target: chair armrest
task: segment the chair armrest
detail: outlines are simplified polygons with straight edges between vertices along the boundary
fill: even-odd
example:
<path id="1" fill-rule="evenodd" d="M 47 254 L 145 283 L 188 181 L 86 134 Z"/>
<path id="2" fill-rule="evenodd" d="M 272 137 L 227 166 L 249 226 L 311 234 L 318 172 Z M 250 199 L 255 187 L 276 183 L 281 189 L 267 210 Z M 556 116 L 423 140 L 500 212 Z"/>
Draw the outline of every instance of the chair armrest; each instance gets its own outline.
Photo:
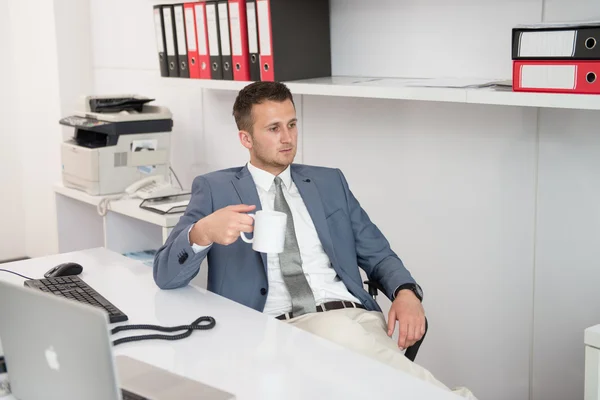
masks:
<path id="1" fill-rule="evenodd" d="M 368 280 L 363 282 L 368 286 L 368 291 L 370 296 L 375 296 L 378 294 L 378 290 L 384 293 L 385 293 L 383 286 L 378 282 L 376 281 L 375 281 Z"/>

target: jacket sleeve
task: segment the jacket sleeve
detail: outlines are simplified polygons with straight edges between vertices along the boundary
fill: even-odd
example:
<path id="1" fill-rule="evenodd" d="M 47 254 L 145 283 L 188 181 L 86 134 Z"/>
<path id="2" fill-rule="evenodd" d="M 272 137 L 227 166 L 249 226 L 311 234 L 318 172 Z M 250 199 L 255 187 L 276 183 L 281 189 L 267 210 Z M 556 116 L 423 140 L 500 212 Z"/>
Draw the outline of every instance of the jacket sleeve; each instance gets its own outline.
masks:
<path id="1" fill-rule="evenodd" d="M 204 177 L 200 176 L 193 181 L 191 199 L 185 212 L 170 234 L 164 245 L 158 250 L 153 262 L 153 274 L 155 283 L 162 289 L 172 289 L 182 287 L 188 284 L 198 273 L 202 262 L 210 250 L 210 246 L 201 251 L 195 252 L 189 240 L 189 231 L 196 222 L 213 212 L 213 206 L 210 185 Z"/>
<path id="2" fill-rule="evenodd" d="M 338 169 L 346 197 L 353 232 L 356 245 L 357 263 L 366 273 L 369 280 L 377 281 L 382 285 L 388 298 L 393 301 L 396 289 L 400 286 L 407 283 L 416 283 L 411 274 L 406 268 L 401 260 L 391 248 L 389 243 L 383 234 L 370 219 L 351 191 L 343 173 Z"/>

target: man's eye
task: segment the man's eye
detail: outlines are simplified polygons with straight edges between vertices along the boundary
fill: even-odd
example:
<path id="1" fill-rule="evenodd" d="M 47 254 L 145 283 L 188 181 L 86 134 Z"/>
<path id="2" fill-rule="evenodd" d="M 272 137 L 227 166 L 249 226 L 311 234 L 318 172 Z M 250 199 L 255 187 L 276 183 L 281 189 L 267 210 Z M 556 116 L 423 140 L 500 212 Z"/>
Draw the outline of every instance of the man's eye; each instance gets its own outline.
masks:
<path id="1" fill-rule="evenodd" d="M 291 128 L 295 128 L 297 124 L 295 123 L 291 123 L 289 127 Z"/>
<path id="2" fill-rule="evenodd" d="M 275 126 L 268 129 L 270 130 L 268 131 L 275 132 L 278 130 L 278 127 Z"/>

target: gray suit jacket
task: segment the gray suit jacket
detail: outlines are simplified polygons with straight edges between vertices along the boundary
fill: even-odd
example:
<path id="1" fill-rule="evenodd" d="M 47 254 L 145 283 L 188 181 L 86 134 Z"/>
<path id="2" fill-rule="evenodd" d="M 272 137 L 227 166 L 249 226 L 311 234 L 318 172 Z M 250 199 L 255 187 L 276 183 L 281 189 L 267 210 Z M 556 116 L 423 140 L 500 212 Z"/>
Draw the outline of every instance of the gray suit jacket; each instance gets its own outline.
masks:
<path id="1" fill-rule="evenodd" d="M 238 204 L 256 205 L 255 211 L 261 210 L 261 206 L 255 184 L 248 169 L 244 166 L 214 172 L 195 178 L 192 187 L 192 197 L 185 213 L 155 257 L 153 269 L 155 282 L 161 289 L 174 289 L 188 284 L 198 273 L 202 262 L 206 256 L 208 260 L 208 290 L 260 311 L 264 309 L 268 288 L 266 254 L 255 252 L 250 245 L 240 239 L 228 246 L 213 244 L 210 248 L 195 254 L 189 242 L 188 231 L 195 222 L 221 208 Z M 351 192 L 342 171 L 337 169 L 291 164 L 291 176 L 301 195 L 315 226 L 324 249 L 333 267 L 350 292 L 369 310 L 381 310 L 364 288 L 358 267 L 364 269 L 369 279 L 378 281 L 383 287 L 387 296 L 393 300 L 394 291 L 404 283 L 416 283 L 397 255 L 392 251 L 388 242 L 378 228 L 374 225 Z"/>

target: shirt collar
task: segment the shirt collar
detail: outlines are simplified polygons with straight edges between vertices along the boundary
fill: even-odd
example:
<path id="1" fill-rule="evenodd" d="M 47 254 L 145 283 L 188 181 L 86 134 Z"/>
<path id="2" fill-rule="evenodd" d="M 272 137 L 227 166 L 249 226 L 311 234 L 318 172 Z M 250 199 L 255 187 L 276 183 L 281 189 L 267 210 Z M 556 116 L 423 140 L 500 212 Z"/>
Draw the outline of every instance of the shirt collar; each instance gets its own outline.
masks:
<path id="1" fill-rule="evenodd" d="M 256 167 L 249 162 L 248 161 L 247 167 L 256 185 L 264 190 L 268 192 L 273 184 L 275 177 L 276 176 L 266 171 Z M 282 180 L 283 183 L 288 190 L 290 189 L 292 181 L 291 177 L 290 166 L 288 165 L 286 169 L 279 174 L 279 176 Z"/>

